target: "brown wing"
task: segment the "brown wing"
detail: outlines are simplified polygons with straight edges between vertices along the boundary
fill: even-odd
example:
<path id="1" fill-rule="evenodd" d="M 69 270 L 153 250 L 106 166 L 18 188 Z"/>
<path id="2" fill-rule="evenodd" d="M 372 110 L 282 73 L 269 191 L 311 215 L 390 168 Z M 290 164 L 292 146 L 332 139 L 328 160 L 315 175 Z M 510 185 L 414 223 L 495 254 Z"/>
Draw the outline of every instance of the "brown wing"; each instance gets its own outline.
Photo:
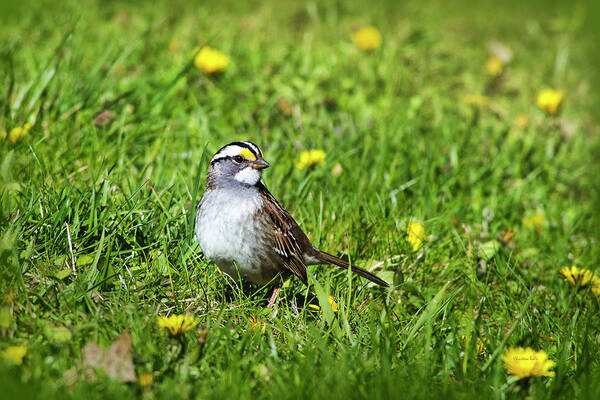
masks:
<path id="1" fill-rule="evenodd" d="M 263 211 L 270 228 L 265 231 L 270 232 L 269 237 L 274 250 L 280 260 L 284 275 L 294 274 L 306 285 L 308 284 L 304 256 L 308 257 L 313 260 L 318 260 L 325 264 L 330 264 L 345 269 L 349 268 L 356 274 L 384 287 L 388 287 L 387 283 L 372 273 L 353 265 L 337 257 L 316 249 L 289 213 L 283 208 L 263 185 L 259 182 L 258 187 L 264 202 Z"/>
<path id="2" fill-rule="evenodd" d="M 297 276 L 304 284 L 308 285 L 306 269 L 303 260 L 303 255 L 305 251 L 314 251 L 312 245 L 307 237 L 292 217 L 277 201 L 261 182 L 258 187 L 264 201 L 264 207 L 263 209 L 268 221 L 272 224 L 272 232 L 270 236 L 274 250 L 280 258 L 282 267 Z"/>

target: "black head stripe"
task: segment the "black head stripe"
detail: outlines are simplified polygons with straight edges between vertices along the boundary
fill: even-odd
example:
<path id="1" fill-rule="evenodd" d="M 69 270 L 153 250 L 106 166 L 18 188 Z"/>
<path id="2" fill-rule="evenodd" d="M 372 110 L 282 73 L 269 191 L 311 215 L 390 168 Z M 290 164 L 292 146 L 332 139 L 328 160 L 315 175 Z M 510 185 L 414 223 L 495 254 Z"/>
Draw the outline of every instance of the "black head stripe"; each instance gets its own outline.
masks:
<path id="1" fill-rule="evenodd" d="M 215 154 L 217 154 L 227 147 L 234 145 L 250 150 L 255 156 L 258 160 L 258 158 L 262 158 L 262 153 L 259 147 L 253 143 L 251 142 L 232 142 L 228 144 L 219 149 Z"/>
<path id="2" fill-rule="evenodd" d="M 250 142 L 233 142 L 232 145 L 236 145 L 245 148 L 249 150 L 254 154 L 257 159 L 261 157 L 261 154 L 257 146 Z"/>
<path id="3" fill-rule="evenodd" d="M 255 144 L 251 142 L 248 141 L 243 143 L 250 147 L 249 148 L 257 158 L 261 158 L 262 156 L 262 152 L 259 147 Z"/>
<path id="4" fill-rule="evenodd" d="M 217 151 L 213 157 L 211 161 L 211 165 L 223 160 L 231 160 L 237 151 L 232 149 L 228 151 L 228 147 L 234 147 L 248 150 L 253 154 L 256 159 L 262 158 L 262 153 L 259 147 L 253 143 L 249 142 L 233 142 L 224 146 Z"/>
<path id="5" fill-rule="evenodd" d="M 233 158 L 230 156 L 223 156 L 215 159 L 214 157 L 211 161 L 210 164 L 210 165 L 214 165 L 216 163 L 226 160 L 230 160 Z"/>

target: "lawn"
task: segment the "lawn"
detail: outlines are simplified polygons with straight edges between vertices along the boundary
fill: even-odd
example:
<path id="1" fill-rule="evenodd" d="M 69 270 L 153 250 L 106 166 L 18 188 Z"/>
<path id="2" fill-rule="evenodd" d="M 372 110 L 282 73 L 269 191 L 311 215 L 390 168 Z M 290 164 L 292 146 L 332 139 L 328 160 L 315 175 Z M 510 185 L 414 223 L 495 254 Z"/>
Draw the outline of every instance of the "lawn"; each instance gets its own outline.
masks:
<path id="1" fill-rule="evenodd" d="M 483 3 L 422 1 L 413 4 L 328 1 L 302 4 L 292 1 L 124 2 L 27 0 L 2 6 L 0 40 L 0 384 L 3 398 L 142 398 L 146 399 L 213 398 L 600 398 L 600 182 L 597 63 L 591 55 L 597 42 L 591 4 L 532 2 Z M 334 267 L 310 266 L 308 289 L 295 277 L 285 284 L 276 307 L 268 310 L 269 288 L 241 287 L 203 256 L 193 234 L 194 211 L 204 189 L 207 163 L 218 148 L 235 140 L 250 140 L 260 145 L 270 165 L 263 182 L 322 250 L 348 258 L 393 284 L 385 290 Z M 226 56 L 209 69 L 198 56 L 207 45 Z M 163 317 L 185 315 L 189 324 L 166 330 Z M 304 151 L 323 151 L 322 161 L 300 163 Z M 361 38 L 359 28 L 376 27 Z"/>

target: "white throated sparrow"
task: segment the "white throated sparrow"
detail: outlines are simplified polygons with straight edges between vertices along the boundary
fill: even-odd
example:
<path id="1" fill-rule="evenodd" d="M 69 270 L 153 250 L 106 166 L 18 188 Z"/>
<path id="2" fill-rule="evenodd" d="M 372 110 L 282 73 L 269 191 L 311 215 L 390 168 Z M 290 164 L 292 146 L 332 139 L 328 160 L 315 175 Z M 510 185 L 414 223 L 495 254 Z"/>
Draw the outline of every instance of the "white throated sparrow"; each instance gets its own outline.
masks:
<path id="1" fill-rule="evenodd" d="M 260 284 L 265 284 L 273 281 L 277 286 L 291 275 L 296 275 L 303 283 L 307 284 L 306 265 L 323 264 L 330 264 L 343 268 L 350 267 L 353 272 L 382 286 L 388 286 L 386 282 L 369 272 L 314 247 L 306 235 L 287 211 L 282 207 L 261 182 L 262 171 L 270 165 L 264 160 L 260 148 L 251 142 L 233 142 L 221 148 L 213 157 L 208 168 L 205 192 L 198 206 L 195 223 L 195 233 L 204 255 L 214 261 L 220 269 L 235 279 L 239 276 L 245 281 Z M 276 289 L 272 302 L 276 296 Z"/>

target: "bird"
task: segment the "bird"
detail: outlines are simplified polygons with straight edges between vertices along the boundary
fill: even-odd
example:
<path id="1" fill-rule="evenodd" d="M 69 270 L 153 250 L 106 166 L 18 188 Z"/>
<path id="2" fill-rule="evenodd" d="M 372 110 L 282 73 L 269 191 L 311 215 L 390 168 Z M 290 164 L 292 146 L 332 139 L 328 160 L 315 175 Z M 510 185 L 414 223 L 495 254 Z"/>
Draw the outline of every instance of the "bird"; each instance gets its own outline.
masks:
<path id="1" fill-rule="evenodd" d="M 326 264 L 346 269 L 383 287 L 389 287 L 385 281 L 373 274 L 338 257 L 320 250 L 314 246 L 298 224 L 269 191 L 261 180 L 263 171 L 271 165 L 264 160 L 262 150 L 251 141 L 229 143 L 218 150 L 212 158 L 207 170 L 205 190 L 197 208 L 194 227 L 196 238 L 205 257 L 213 261 L 220 270 L 235 279 L 241 278 L 243 282 L 265 285 L 274 283 L 276 287 L 267 307 L 273 306 L 282 283 L 292 275 L 308 286 L 306 265 Z"/>

